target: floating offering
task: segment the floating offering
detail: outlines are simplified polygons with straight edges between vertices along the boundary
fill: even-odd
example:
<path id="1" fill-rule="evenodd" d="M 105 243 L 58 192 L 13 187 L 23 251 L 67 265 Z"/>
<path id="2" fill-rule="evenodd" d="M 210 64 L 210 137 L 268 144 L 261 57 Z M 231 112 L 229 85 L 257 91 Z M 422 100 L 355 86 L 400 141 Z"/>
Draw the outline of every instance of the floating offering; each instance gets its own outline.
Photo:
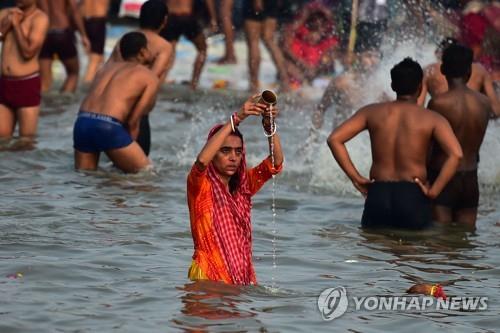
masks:
<path id="1" fill-rule="evenodd" d="M 10 274 L 9 273 L 6 277 L 10 279 L 18 279 L 23 278 L 23 274 L 18 272 L 16 273 Z"/>
<path id="2" fill-rule="evenodd" d="M 441 285 L 439 284 L 416 284 L 408 289 L 406 293 L 414 294 L 418 294 L 429 295 L 439 299 L 440 298 L 446 300 L 447 297 Z"/>

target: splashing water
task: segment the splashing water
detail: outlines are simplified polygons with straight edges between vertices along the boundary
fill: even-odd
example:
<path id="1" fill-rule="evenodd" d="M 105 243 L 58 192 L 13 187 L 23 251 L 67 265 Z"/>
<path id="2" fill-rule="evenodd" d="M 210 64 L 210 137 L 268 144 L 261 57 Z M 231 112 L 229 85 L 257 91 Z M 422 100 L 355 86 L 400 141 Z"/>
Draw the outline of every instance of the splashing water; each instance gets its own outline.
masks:
<path id="1" fill-rule="evenodd" d="M 272 242 L 272 257 L 273 261 L 272 284 L 272 289 L 275 290 L 276 286 L 275 275 L 277 266 L 276 261 L 276 235 L 277 231 L 276 216 L 276 178 L 274 174 L 272 176 L 272 202 L 271 206 L 272 212 L 272 233 L 273 237 Z M 272 133 L 270 137 L 269 136 L 270 142 L 270 150 L 271 160 L 273 168 L 275 168 L 274 143 L 274 133 L 276 129 L 276 125 L 272 113 L 272 105 L 270 105 L 270 117 L 271 129 Z"/>

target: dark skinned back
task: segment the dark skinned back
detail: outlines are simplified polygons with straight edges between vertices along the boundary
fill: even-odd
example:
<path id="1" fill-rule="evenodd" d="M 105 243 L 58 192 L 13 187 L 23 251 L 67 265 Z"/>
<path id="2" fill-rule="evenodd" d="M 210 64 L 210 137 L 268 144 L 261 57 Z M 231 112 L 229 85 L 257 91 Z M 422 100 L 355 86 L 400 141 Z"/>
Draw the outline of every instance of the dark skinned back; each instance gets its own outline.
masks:
<path id="1" fill-rule="evenodd" d="M 444 116 L 449 122 L 462 148 L 463 153 L 463 157 L 459 166 L 458 170 L 464 171 L 477 169 L 479 158 L 479 152 L 487 127 L 490 112 L 492 112 L 491 105 L 487 97 L 464 86 L 450 90 L 432 99 L 429 103 L 428 108 Z M 446 156 L 438 146 L 434 144 L 429 165 L 432 168 L 438 170 L 445 161 Z"/>

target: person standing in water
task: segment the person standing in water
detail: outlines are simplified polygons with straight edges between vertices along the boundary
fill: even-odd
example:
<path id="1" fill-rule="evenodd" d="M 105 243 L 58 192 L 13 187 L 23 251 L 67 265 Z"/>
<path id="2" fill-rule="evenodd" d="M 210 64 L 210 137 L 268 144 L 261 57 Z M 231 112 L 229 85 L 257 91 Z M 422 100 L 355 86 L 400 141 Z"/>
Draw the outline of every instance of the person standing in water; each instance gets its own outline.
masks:
<path id="1" fill-rule="evenodd" d="M 200 80 L 201 73 L 205 63 L 207 55 L 207 47 L 205 34 L 194 9 L 195 4 L 195 0 L 165 0 L 170 15 L 167 24 L 160 34 L 164 38 L 171 43 L 173 50 L 173 55 L 170 60 L 168 69 L 172 69 L 175 59 L 175 51 L 177 43 L 181 35 L 185 35 L 187 39 L 191 41 L 197 50 L 197 55 L 193 67 L 192 77 L 190 85 L 193 90 L 197 88 Z M 216 13 L 214 0 L 205 0 L 210 19 L 210 27 L 212 31 L 217 31 L 217 26 Z"/>
<path id="2" fill-rule="evenodd" d="M 279 76 L 281 89 L 285 92 L 289 90 L 290 82 L 287 71 L 284 56 L 278 45 L 275 34 L 278 26 L 279 7 L 280 1 L 276 0 L 244 0 L 243 4 L 244 16 L 244 26 L 248 50 L 248 60 L 250 84 L 249 89 L 252 92 L 258 91 L 260 87 L 259 78 L 259 73 L 261 57 L 260 48 L 259 44 L 261 39 L 271 55 Z"/>
<path id="3" fill-rule="evenodd" d="M 79 73 L 79 64 L 78 53 L 76 47 L 76 40 L 72 25 L 75 24 L 80 34 L 81 40 L 85 50 L 90 52 L 90 43 L 84 27 L 83 19 L 80 14 L 75 0 L 38 0 L 39 7 L 48 15 L 50 24 L 48 34 L 39 56 L 40 61 L 42 84 L 42 92 L 46 92 L 51 88 L 53 79 L 52 74 L 52 64 L 55 54 L 63 64 L 66 71 L 66 79 L 60 91 L 65 92 L 75 93 L 78 83 Z"/>
<path id="4" fill-rule="evenodd" d="M 2 45 L 0 87 L 0 138 L 8 138 L 12 137 L 17 122 L 19 122 L 19 133 L 20 137 L 32 138 L 36 135 L 41 99 L 41 83 L 39 71 L 38 55 L 42 47 L 48 28 L 49 23 L 47 15 L 37 8 L 36 0 L 16 0 L 16 7 L 0 10 L 0 41 Z"/>
<path id="5" fill-rule="evenodd" d="M 251 197 L 274 175 L 282 170 L 283 154 L 278 133 L 273 136 L 273 145 L 268 138 L 269 151 L 274 157 L 274 166 L 270 155 L 256 167 L 247 170 L 246 161 L 246 154 L 243 137 L 237 126 L 248 117 L 264 115 L 262 123 L 267 135 L 272 135 L 270 111 L 274 119 L 278 114 L 278 109 L 269 110 L 265 104 L 254 103 L 257 96 L 252 96 L 226 124 L 216 126 L 210 131 L 207 142 L 199 154 L 187 178 L 187 193 L 194 249 L 193 261 L 187 276 L 192 280 L 210 280 L 241 285 L 257 284 L 252 258 Z"/>
<path id="6" fill-rule="evenodd" d="M 127 173 L 135 173 L 146 167 L 151 163 L 139 145 L 135 141 L 139 132 L 139 126 L 141 117 L 150 111 L 154 105 L 159 83 L 158 77 L 145 66 L 152 61 L 152 56 L 149 51 L 146 37 L 141 32 L 133 32 L 125 34 L 120 41 L 120 52 L 124 61 L 106 64 L 98 72 L 87 95 L 83 101 L 74 128 L 73 135 L 75 154 L 75 169 L 97 170 L 100 152 L 105 152 L 116 167 Z"/>
<path id="7" fill-rule="evenodd" d="M 443 116 L 425 109 L 417 105 L 417 98 L 420 93 L 423 75 L 422 69 L 418 63 L 408 57 L 391 69 L 392 89 L 398 94 L 395 101 L 367 105 L 359 110 L 350 118 L 333 131 L 327 141 L 335 159 L 354 185 L 366 198 L 362 221 L 363 227 L 396 227 L 412 229 L 421 229 L 431 224 L 431 199 L 436 198 L 455 173 L 462 157 L 462 149 L 449 124 Z M 355 167 L 344 144 L 364 130 L 368 130 L 371 140 L 372 162 L 369 179 L 362 176 Z M 432 185 L 427 184 L 427 170 L 426 166 L 428 151 L 433 139 L 437 141 L 443 152 L 443 162 Z"/>
<path id="8" fill-rule="evenodd" d="M 85 29 L 91 44 L 91 50 L 85 75 L 83 81 L 86 83 L 91 83 L 97 71 L 102 64 L 104 59 L 104 50 L 106 38 L 106 30 L 107 16 L 109 8 L 109 0 L 81 0 L 79 4 L 82 17 L 83 15 Z"/>
<path id="9" fill-rule="evenodd" d="M 148 49 L 152 54 L 154 59 L 148 66 L 159 79 L 160 84 L 164 82 L 167 74 L 168 66 L 172 53 L 173 49 L 171 44 L 158 34 L 165 26 L 168 19 L 168 9 L 164 2 L 160 0 L 148 0 L 141 6 L 139 22 L 140 24 L 140 32 L 144 34 L 148 40 Z M 140 132 L 137 141 L 147 156 L 149 156 L 151 144 L 151 133 L 149 119 L 149 114 L 145 114 L 141 119 Z M 122 61 L 118 43 L 114 49 L 112 54 L 108 62 Z"/>
<path id="10" fill-rule="evenodd" d="M 439 222 L 446 223 L 456 222 L 473 227 L 476 221 L 479 193 L 477 171 L 479 160 L 479 151 L 488 125 L 489 115 L 492 111 L 491 104 L 487 97 L 469 88 L 467 84 L 472 70 L 473 53 L 471 49 L 460 45 L 452 45 L 443 52 L 441 71 L 446 78 L 449 89 L 448 91 L 432 98 L 429 103 L 428 108 L 440 114 L 448 120 L 461 145 L 464 155 L 457 172 L 438 197 L 433 201 L 433 219 Z M 438 171 L 446 161 L 446 154 L 438 147 L 433 147 L 429 164 L 429 177 L 432 182 L 439 175 Z"/>
<path id="11" fill-rule="evenodd" d="M 471 74 L 467 82 L 467 86 L 472 90 L 483 93 L 489 98 L 492 104 L 493 111 L 492 115 L 500 118 L 500 103 L 494 87 L 493 79 L 486 69 L 479 63 L 472 63 L 471 70 Z M 448 91 L 448 85 L 446 77 L 441 73 L 441 61 L 427 66 L 424 70 L 423 88 L 418 100 L 419 105 L 424 105 L 428 92 L 432 99 L 433 98 Z M 445 38 L 441 43 L 436 51 L 436 57 L 441 58 L 444 50 L 445 50 L 449 47 L 458 43 L 455 39 L 449 38 Z"/>

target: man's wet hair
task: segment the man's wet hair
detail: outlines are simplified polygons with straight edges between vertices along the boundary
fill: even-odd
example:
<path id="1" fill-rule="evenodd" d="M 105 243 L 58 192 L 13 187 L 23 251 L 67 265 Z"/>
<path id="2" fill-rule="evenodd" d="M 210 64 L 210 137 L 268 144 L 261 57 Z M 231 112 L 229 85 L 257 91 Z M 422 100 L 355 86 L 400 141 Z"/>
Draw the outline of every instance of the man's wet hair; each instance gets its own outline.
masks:
<path id="1" fill-rule="evenodd" d="M 419 63 L 408 57 L 393 67 L 390 72 L 392 81 L 391 86 L 394 91 L 399 95 L 411 95 L 416 93 L 422 82 L 423 76 L 423 71 Z"/>
<path id="2" fill-rule="evenodd" d="M 437 46 L 438 51 L 442 52 L 447 48 L 452 45 L 458 44 L 459 43 L 457 39 L 450 37 L 446 37 L 439 43 L 438 48 Z"/>
<path id="3" fill-rule="evenodd" d="M 143 33 L 139 32 L 129 32 L 122 37 L 119 43 L 120 47 L 120 53 L 123 59 L 127 60 L 136 56 L 137 56 L 142 49 L 147 47 L 147 38 Z"/>
<path id="4" fill-rule="evenodd" d="M 148 0 L 141 6 L 139 22 L 140 22 L 140 28 L 145 29 L 150 29 L 155 30 L 160 28 L 168 14 L 168 8 L 165 3 L 165 1 L 159 0 Z"/>
<path id="5" fill-rule="evenodd" d="M 466 77 L 470 75 L 473 58 L 473 51 L 469 48 L 463 45 L 455 44 L 445 49 L 442 58 L 442 63 L 441 70 L 443 74 L 447 77 L 454 78 L 459 78 Z"/>

